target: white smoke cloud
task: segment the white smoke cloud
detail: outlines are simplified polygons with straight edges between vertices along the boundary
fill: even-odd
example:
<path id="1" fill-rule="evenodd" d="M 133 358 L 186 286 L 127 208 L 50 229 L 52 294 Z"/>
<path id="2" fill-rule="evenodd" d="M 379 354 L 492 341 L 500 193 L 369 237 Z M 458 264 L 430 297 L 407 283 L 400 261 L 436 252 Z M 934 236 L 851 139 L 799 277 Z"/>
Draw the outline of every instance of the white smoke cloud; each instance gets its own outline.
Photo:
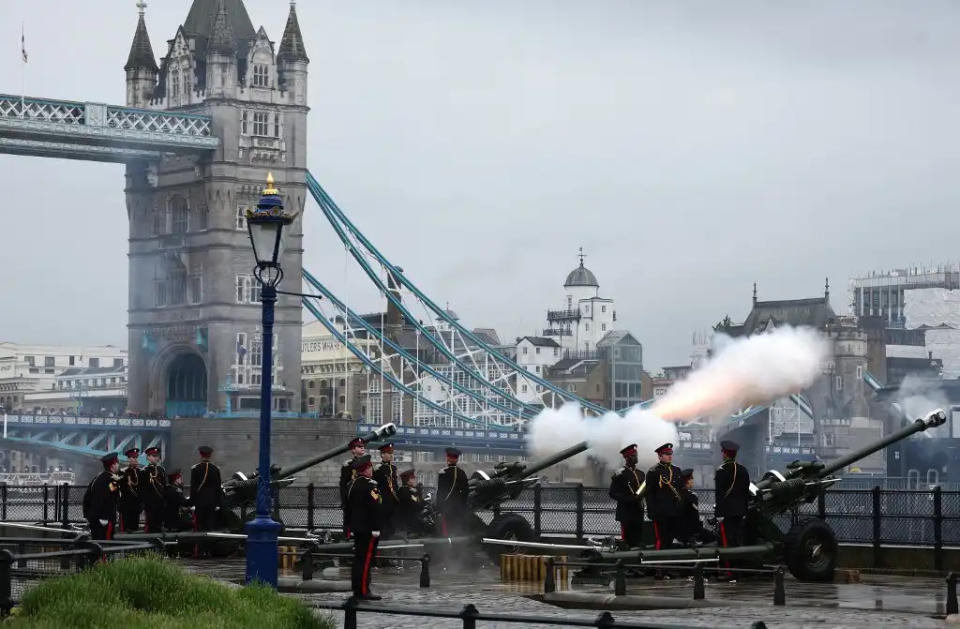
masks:
<path id="1" fill-rule="evenodd" d="M 936 383 L 911 374 L 905 377 L 900 385 L 894 405 L 900 409 L 905 416 L 904 421 L 924 417 L 933 410 L 940 408 L 949 409 L 950 404 L 946 396 Z M 949 422 L 943 426 L 929 429 L 919 434 L 929 438 L 938 437 L 950 437 Z"/>
<path id="2" fill-rule="evenodd" d="M 586 465 L 586 455 L 590 455 L 602 461 L 611 469 L 622 465 L 621 449 L 633 443 L 638 444 L 638 459 L 640 467 L 650 467 L 658 460 L 653 449 L 667 442 L 676 443 L 679 437 L 675 425 L 660 418 L 648 410 L 632 409 L 623 416 L 610 411 L 599 417 L 584 416 L 576 403 L 568 403 L 558 409 L 546 409 L 530 422 L 528 437 L 528 445 L 533 456 L 537 458 L 545 457 L 583 441 L 587 441 L 591 448 L 587 452 L 567 461 L 567 465 L 580 466 Z"/>
<path id="3" fill-rule="evenodd" d="M 692 419 L 702 417 L 717 419 L 729 416 L 732 412 L 750 405 L 766 404 L 775 399 L 808 388 L 822 372 L 823 366 L 830 353 L 830 342 L 812 328 L 796 328 L 785 326 L 768 333 L 734 339 L 724 336 L 717 338 L 713 357 L 683 380 L 676 383 L 656 402 L 651 410 L 658 416 L 671 420 Z"/>

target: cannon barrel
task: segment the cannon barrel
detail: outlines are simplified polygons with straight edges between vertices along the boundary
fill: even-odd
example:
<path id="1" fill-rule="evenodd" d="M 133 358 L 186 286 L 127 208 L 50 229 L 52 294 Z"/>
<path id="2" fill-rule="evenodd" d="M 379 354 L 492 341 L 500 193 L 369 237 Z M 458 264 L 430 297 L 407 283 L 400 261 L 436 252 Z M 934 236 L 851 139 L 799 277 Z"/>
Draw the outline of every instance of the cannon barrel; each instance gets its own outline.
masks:
<path id="1" fill-rule="evenodd" d="M 822 479 L 839 471 L 851 464 L 870 455 L 879 450 L 916 433 L 924 431 L 929 428 L 940 426 L 946 422 L 946 413 L 941 409 L 936 409 L 922 418 L 917 419 L 908 426 L 880 440 L 826 464 L 817 476 Z"/>
<path id="2" fill-rule="evenodd" d="M 584 441 L 559 452 L 559 453 L 533 463 L 523 468 L 519 478 L 525 478 L 531 476 L 549 467 L 574 456 L 588 449 L 588 443 Z"/>
<path id="3" fill-rule="evenodd" d="M 271 473 L 271 479 L 278 480 L 287 478 L 301 471 L 337 456 L 350 450 L 349 443 L 328 450 L 313 457 Z M 388 423 L 362 437 L 365 442 L 378 441 L 396 434 L 396 426 L 392 423 Z"/>

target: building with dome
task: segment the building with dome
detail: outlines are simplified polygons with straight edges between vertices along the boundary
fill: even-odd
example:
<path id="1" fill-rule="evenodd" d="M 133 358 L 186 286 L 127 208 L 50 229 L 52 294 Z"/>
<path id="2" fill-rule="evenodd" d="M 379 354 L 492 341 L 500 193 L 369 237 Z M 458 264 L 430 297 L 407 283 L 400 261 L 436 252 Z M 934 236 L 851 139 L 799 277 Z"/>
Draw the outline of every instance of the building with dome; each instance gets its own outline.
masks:
<path id="1" fill-rule="evenodd" d="M 547 327 L 543 332 L 543 337 L 554 340 L 567 354 L 588 353 L 596 350 L 599 342 L 607 333 L 615 329 L 616 317 L 614 300 L 599 296 L 599 284 L 595 275 L 584 264 L 584 255 L 581 248 L 579 256 L 579 266 L 573 269 L 567 276 L 563 286 L 564 290 L 562 308 L 547 311 Z"/>

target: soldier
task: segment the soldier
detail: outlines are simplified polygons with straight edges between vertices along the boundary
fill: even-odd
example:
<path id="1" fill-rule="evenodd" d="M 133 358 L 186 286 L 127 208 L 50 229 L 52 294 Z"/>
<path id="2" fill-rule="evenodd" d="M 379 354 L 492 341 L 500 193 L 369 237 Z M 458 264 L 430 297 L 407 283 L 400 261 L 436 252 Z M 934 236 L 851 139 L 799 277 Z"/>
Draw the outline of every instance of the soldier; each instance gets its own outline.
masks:
<path id="1" fill-rule="evenodd" d="M 706 543 L 714 540 L 715 536 L 703 528 L 699 510 L 699 498 L 693 490 L 694 480 L 694 470 L 685 468 L 680 475 L 680 488 L 681 504 L 677 524 L 677 539 L 686 544 L 694 545 L 698 543 Z"/>
<path id="2" fill-rule="evenodd" d="M 355 598 L 367 600 L 379 600 L 383 597 L 372 594 L 369 588 L 371 570 L 381 531 L 381 516 L 380 512 L 381 498 L 376 481 L 372 480 L 373 470 L 369 455 L 364 455 L 353 461 L 353 468 L 357 475 L 349 484 L 347 490 L 347 500 L 350 506 L 350 517 L 349 524 L 354 542 L 354 554 L 351 571 L 352 590 Z"/>
<path id="3" fill-rule="evenodd" d="M 723 462 L 717 469 L 715 476 L 715 513 L 719 526 L 720 542 L 725 547 L 733 547 L 742 545 L 744 520 L 747 510 L 750 480 L 748 470 L 735 461 L 740 446 L 733 441 L 725 440 L 720 443 Z M 732 573 L 726 572 L 722 577 L 730 581 L 734 580 Z M 731 567 L 728 560 L 726 566 Z"/>
<path id="4" fill-rule="evenodd" d="M 339 485 L 342 511 L 343 515 L 343 528 L 345 536 L 349 539 L 351 534 L 349 524 L 350 519 L 349 512 L 349 504 L 346 498 L 348 486 L 352 480 L 356 478 L 356 472 L 353 467 L 354 462 L 360 457 L 365 454 L 365 443 L 362 438 L 358 437 L 350 441 L 348 445 L 352 454 L 352 458 L 344 462 L 341 468 Z"/>
<path id="5" fill-rule="evenodd" d="M 405 530 L 407 535 L 419 532 L 421 528 L 420 515 L 424 507 L 420 490 L 417 484 L 415 469 L 408 469 L 399 475 L 401 486 L 397 492 L 398 496 L 397 516 L 396 520 L 399 527 Z"/>
<path id="6" fill-rule="evenodd" d="M 191 468 L 190 503 L 195 508 L 194 521 L 194 529 L 198 531 L 210 531 L 216 528 L 216 513 L 220 507 L 222 494 L 221 477 L 219 468 L 209 460 L 214 450 L 208 446 L 200 446 L 198 450 L 202 460 Z"/>
<path id="7" fill-rule="evenodd" d="M 145 483 L 142 494 L 145 510 L 145 532 L 161 532 L 164 514 L 164 504 L 167 479 L 166 471 L 159 464 L 161 457 L 161 448 L 153 446 L 144 450 L 149 463 L 143 471 L 143 476 Z"/>
<path id="8" fill-rule="evenodd" d="M 609 492 L 610 497 L 617 502 L 615 519 L 621 523 L 621 539 L 629 547 L 637 547 L 642 545 L 642 538 L 644 515 L 644 508 L 641 489 L 644 485 L 645 476 L 643 472 L 636 469 L 637 459 L 637 444 L 631 444 L 620 451 L 624 459 L 624 467 L 612 476 Z"/>
<path id="9" fill-rule="evenodd" d="M 171 531 L 187 531 L 193 529 L 188 501 L 183 492 L 183 481 L 180 469 L 175 469 L 170 472 L 167 478 L 167 482 L 164 488 L 164 526 Z"/>
<path id="10" fill-rule="evenodd" d="M 139 530 L 140 514 L 143 509 L 143 504 L 141 494 L 143 488 L 145 475 L 139 466 L 140 449 L 136 448 L 131 448 L 124 453 L 127 458 L 127 465 L 122 474 L 123 478 L 121 483 L 119 503 L 120 527 L 121 532 L 135 532 Z"/>
<path id="11" fill-rule="evenodd" d="M 382 500 L 381 511 L 382 518 L 381 529 L 381 540 L 387 540 L 391 538 L 396 528 L 394 520 L 399 500 L 397 492 L 398 486 L 397 467 L 392 463 L 394 448 L 393 444 L 388 443 L 379 447 L 382 462 L 373 475 L 380 490 Z"/>
<path id="12" fill-rule="evenodd" d="M 448 447 L 446 451 L 446 460 L 447 466 L 438 476 L 436 503 L 440 518 L 441 535 L 446 536 L 459 528 L 467 511 L 468 481 L 466 474 L 457 467 L 461 451 L 454 447 Z"/>
<path id="13" fill-rule="evenodd" d="M 121 481 L 123 477 L 119 475 L 119 464 L 117 452 L 100 457 L 104 470 L 91 481 L 83 498 L 83 514 L 89 525 L 92 540 L 108 540 L 113 538 Z"/>
<path id="14" fill-rule="evenodd" d="M 655 548 L 659 550 L 670 546 L 673 538 L 676 534 L 676 520 L 679 513 L 681 501 L 678 484 L 681 470 L 672 464 L 673 443 L 666 443 L 655 449 L 659 459 L 658 464 L 649 469 L 646 476 L 646 488 L 645 493 L 647 509 L 654 524 Z"/>

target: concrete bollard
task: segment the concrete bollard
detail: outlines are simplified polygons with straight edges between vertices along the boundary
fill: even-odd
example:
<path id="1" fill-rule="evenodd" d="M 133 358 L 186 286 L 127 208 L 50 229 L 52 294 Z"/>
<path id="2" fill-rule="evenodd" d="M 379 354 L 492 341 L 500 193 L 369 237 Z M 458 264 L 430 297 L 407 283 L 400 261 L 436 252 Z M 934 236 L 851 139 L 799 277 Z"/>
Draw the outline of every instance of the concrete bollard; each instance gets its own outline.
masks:
<path id="1" fill-rule="evenodd" d="M 429 554 L 424 554 L 421 560 L 421 568 L 419 584 L 420 588 L 430 588 L 430 575 L 429 566 L 431 558 Z"/>
<path id="2" fill-rule="evenodd" d="M 775 574 L 775 578 L 774 599 L 773 604 L 776 606 L 785 606 L 784 571 L 783 567 L 777 567 Z"/>
<path id="3" fill-rule="evenodd" d="M 553 593 L 556 589 L 555 577 L 554 573 L 555 569 L 553 556 L 547 559 L 546 571 L 544 583 L 544 593 Z"/>
<path id="4" fill-rule="evenodd" d="M 958 609 L 957 584 L 957 581 L 960 576 L 958 573 L 952 572 L 946 577 L 947 587 L 946 612 L 947 615 L 960 613 Z"/>
<path id="5" fill-rule="evenodd" d="M 703 600 L 705 597 L 705 587 L 703 569 L 702 564 L 697 563 L 694 570 L 694 589 L 693 596 L 694 600 Z"/>
<path id="6" fill-rule="evenodd" d="M 616 570 L 614 586 L 614 592 L 616 596 L 622 596 L 626 594 L 626 586 L 624 565 L 622 560 L 618 560 L 616 566 Z"/>

